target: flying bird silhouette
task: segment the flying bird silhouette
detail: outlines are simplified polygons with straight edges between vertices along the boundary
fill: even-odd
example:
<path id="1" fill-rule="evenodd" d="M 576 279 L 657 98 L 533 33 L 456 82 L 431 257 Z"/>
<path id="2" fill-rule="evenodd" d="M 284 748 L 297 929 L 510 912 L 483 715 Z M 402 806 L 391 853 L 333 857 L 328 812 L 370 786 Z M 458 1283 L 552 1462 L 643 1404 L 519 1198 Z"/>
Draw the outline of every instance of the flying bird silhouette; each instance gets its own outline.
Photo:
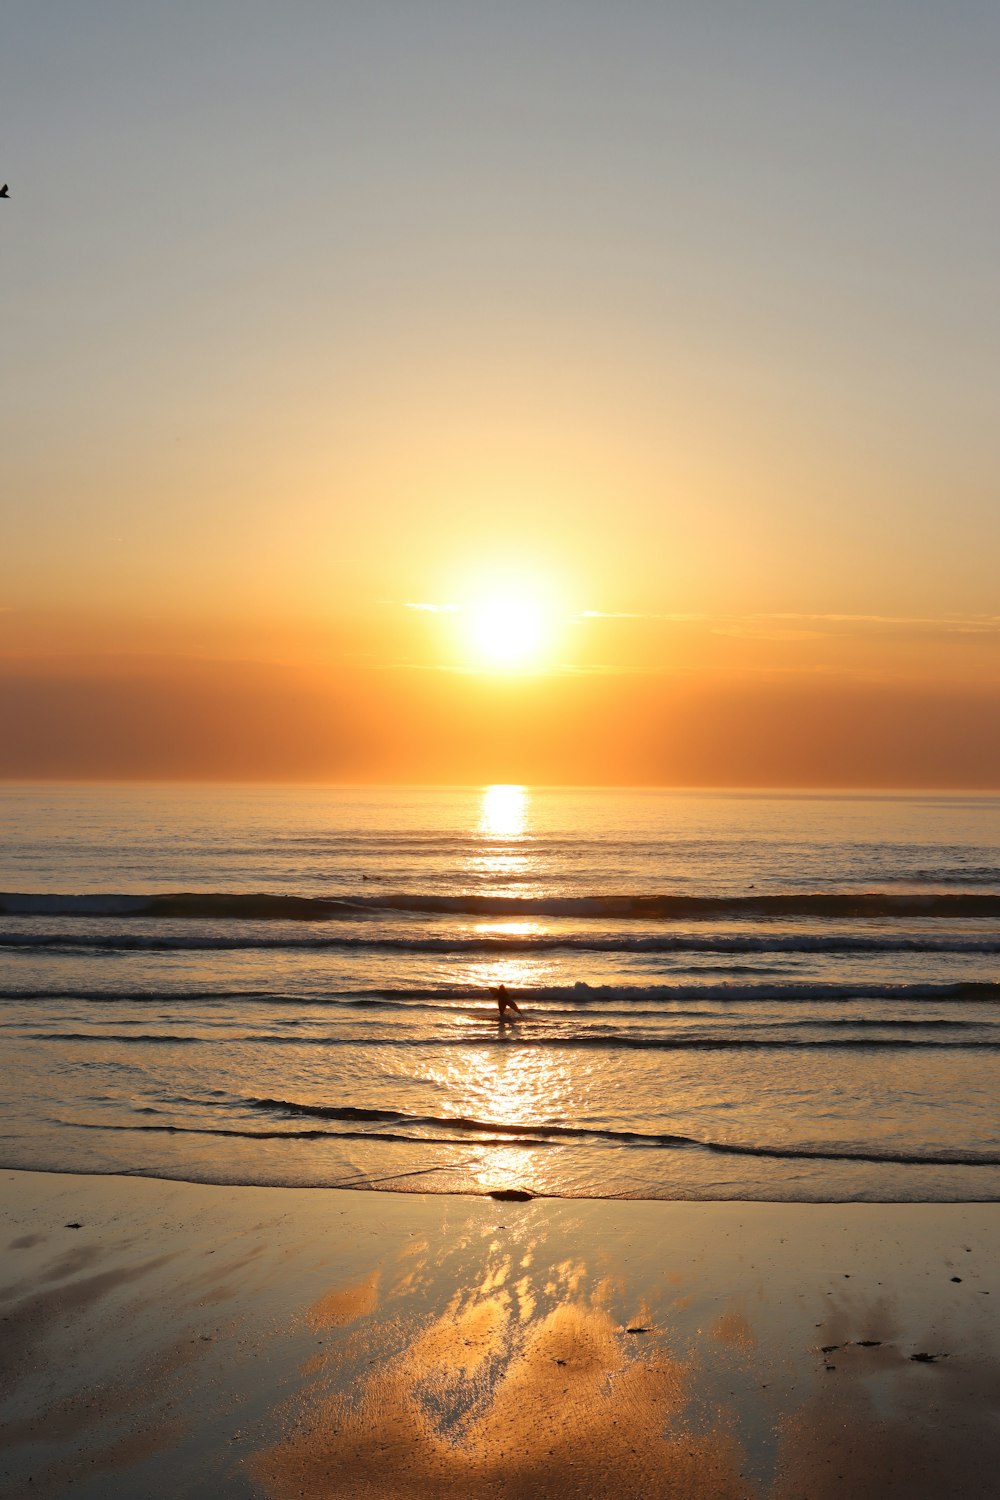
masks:
<path id="1" fill-rule="evenodd" d="M 5 183 L 0 190 L 0 197 L 5 198 L 9 198 L 8 184 Z"/>

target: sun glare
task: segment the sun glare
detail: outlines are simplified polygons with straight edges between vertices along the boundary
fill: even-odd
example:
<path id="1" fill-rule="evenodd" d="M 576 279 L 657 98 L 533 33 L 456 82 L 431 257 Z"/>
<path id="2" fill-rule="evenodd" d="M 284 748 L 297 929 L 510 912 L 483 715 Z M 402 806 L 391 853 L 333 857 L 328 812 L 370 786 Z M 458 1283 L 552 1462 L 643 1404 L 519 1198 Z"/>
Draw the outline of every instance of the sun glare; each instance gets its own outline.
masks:
<path id="1" fill-rule="evenodd" d="M 546 613 L 537 601 L 525 595 L 509 594 L 489 597 L 470 605 L 466 613 L 469 648 L 478 665 L 496 670 L 524 670 L 540 665 L 549 638 L 550 628 Z"/>

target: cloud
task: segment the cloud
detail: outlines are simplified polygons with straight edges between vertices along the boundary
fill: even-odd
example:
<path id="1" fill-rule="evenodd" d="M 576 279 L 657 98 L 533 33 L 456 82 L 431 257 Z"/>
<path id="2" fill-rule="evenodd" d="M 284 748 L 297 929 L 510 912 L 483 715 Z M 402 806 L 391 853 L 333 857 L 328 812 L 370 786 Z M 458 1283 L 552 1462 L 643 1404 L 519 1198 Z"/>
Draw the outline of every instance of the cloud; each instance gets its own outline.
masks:
<path id="1" fill-rule="evenodd" d="M 986 613 L 963 615 L 952 613 L 939 616 L 893 616 L 887 615 L 808 612 L 757 612 L 742 614 L 669 613 L 584 610 L 572 616 L 572 620 L 628 620 L 683 624 L 703 624 L 716 634 L 766 635 L 807 639 L 816 638 L 828 633 L 875 632 L 890 634 L 895 632 L 1000 637 L 1000 616 Z"/>
<path id="2" fill-rule="evenodd" d="M 621 620 L 644 620 L 683 623 L 707 622 L 711 617 L 701 613 L 670 613 L 585 610 L 569 617 L 573 620 L 594 619 Z"/>

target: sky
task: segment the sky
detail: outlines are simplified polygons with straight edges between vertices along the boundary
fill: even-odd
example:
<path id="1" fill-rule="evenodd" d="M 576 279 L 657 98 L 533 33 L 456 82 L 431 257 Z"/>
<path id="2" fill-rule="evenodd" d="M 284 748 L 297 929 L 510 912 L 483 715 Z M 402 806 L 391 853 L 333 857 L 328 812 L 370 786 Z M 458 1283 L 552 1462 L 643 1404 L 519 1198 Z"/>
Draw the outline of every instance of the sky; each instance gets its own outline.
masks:
<path id="1" fill-rule="evenodd" d="M 155 7 L 117 0 L 7 0 L 0 70 L 0 257 L 4 287 L 0 380 L 0 775 L 795 786 L 1000 787 L 1000 176 L 1000 9 L 977 0 L 845 3 L 487 0 L 183 0 Z"/>

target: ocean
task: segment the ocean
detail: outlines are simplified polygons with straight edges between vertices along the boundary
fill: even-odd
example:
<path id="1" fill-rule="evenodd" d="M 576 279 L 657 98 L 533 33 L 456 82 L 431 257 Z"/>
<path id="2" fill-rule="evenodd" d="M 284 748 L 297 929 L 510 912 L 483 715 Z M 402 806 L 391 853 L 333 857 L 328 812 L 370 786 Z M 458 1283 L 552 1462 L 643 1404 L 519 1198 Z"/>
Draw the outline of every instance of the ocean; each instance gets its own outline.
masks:
<path id="1" fill-rule="evenodd" d="M 408 1191 L 679 1199 L 940 1201 L 1000 1199 L 1000 798 L 984 795 L 767 795 L 636 790 L 7 785 L 0 788 L 0 1015 L 3 1039 L 0 1167 L 135 1174 L 210 1182 L 334 1186 Z M 523 1015 L 501 1020 L 491 990 L 503 982 Z"/>

